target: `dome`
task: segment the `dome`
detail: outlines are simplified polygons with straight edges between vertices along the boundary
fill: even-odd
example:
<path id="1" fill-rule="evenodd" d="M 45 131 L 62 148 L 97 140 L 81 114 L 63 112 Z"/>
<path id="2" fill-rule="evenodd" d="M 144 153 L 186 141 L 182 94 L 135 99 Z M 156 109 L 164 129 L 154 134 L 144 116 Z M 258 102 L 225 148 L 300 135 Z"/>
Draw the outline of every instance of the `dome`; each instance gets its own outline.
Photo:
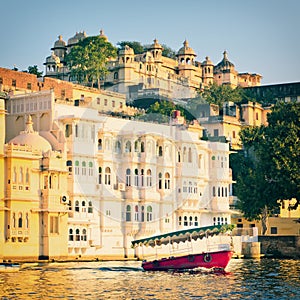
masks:
<path id="1" fill-rule="evenodd" d="M 213 64 L 209 57 L 207 55 L 204 62 L 203 60 L 202 66 L 203 65 L 213 65 Z"/>
<path id="2" fill-rule="evenodd" d="M 225 50 L 223 53 L 223 57 L 222 61 L 217 64 L 215 68 L 215 70 L 224 69 L 229 69 L 234 68 L 234 64 L 228 60 L 227 53 Z"/>
<path id="3" fill-rule="evenodd" d="M 154 39 L 153 42 L 154 42 L 150 47 L 149 49 L 163 49 L 163 47 L 159 44 L 157 39 Z"/>
<path id="4" fill-rule="evenodd" d="M 64 40 L 63 42 L 62 35 L 60 35 L 59 34 L 58 39 L 54 44 L 54 47 L 52 48 L 65 48 L 66 46 L 66 44 Z"/>
<path id="5" fill-rule="evenodd" d="M 80 40 L 82 40 L 88 36 L 86 35 L 85 31 L 81 32 L 75 32 L 77 33 L 73 36 L 75 37 L 70 38 L 68 41 L 68 45 L 73 45 L 77 44 Z"/>
<path id="6" fill-rule="evenodd" d="M 104 32 L 102 28 L 100 31 L 100 33 L 99 37 L 104 38 L 107 43 L 108 39 L 106 35 L 105 36 Z"/>
<path id="7" fill-rule="evenodd" d="M 190 48 L 187 40 L 185 40 L 183 44 L 184 45 L 183 47 L 179 49 L 177 56 L 180 55 L 191 55 L 196 56 L 195 52 L 194 51 L 191 47 Z"/>
<path id="8" fill-rule="evenodd" d="M 125 45 L 123 49 L 119 50 L 119 54 L 122 55 L 134 55 L 134 50 L 130 47 L 127 45 Z"/>
<path id="9" fill-rule="evenodd" d="M 52 150 L 52 148 L 50 144 L 45 138 L 41 137 L 38 133 L 33 130 L 33 126 L 32 120 L 30 114 L 26 123 L 26 127 L 25 131 L 20 132 L 20 135 L 16 136 L 16 137 L 9 141 L 9 144 L 26 145 L 33 147 L 31 148 L 37 150 L 41 150 L 42 152 L 46 152 L 50 150 Z"/>

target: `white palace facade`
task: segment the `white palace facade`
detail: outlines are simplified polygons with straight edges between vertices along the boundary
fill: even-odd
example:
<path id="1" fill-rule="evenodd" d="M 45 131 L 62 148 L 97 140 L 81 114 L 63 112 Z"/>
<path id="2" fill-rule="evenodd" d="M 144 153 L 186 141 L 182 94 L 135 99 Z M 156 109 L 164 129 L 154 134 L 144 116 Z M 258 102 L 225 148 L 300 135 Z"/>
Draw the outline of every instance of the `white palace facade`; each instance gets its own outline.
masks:
<path id="1" fill-rule="evenodd" d="M 2 133 L 2 149 L 24 147 L 22 138 L 14 139 L 23 130 L 29 126 L 31 135 L 35 131 L 41 139 L 47 141 L 47 149 L 40 149 L 39 160 L 50 156 L 54 163 L 48 169 L 40 168 L 38 161 L 34 163 L 32 171 L 38 179 L 38 173 L 48 172 L 44 179 L 42 194 L 36 182 L 28 182 L 28 189 L 35 194 L 33 208 L 26 211 L 28 231 L 34 232 L 33 228 L 38 220 L 32 221 L 38 212 L 55 217 L 55 224 L 48 224 L 52 229 L 43 235 L 44 239 L 56 237 L 55 243 L 42 256 L 51 258 L 66 257 L 112 258 L 133 257 L 137 254 L 131 247 L 131 240 L 169 231 L 216 224 L 226 224 L 231 222 L 231 212 L 229 208 L 232 179 L 229 164 L 229 144 L 202 140 L 202 127 L 196 122 L 190 125 L 182 124 L 179 119 L 172 119 L 170 124 L 157 124 L 113 117 L 100 112 L 92 106 L 76 106 L 71 101 L 56 101 L 53 90 L 13 95 L 6 101 L 6 132 Z M 0 247 L 0 257 L 8 260 L 12 256 L 7 249 L 13 246 L 25 251 L 16 253 L 14 257 L 29 256 L 32 247 L 23 247 L 32 240 L 31 235 L 25 239 L 8 239 L 8 229 L 1 223 L 1 241 L 5 246 Z M 1 220 L 10 223 L 9 209 L 3 200 L 0 211 Z M 10 202 L 15 211 L 24 210 L 23 194 L 18 194 L 19 200 Z M 6 153 L 2 151 L 1 166 L 5 170 Z M 47 199 L 47 207 L 43 208 L 38 203 L 50 195 Z M 3 180 L 4 191 L 9 189 L 6 176 Z M 31 147 L 42 148 L 42 144 L 34 146 L 35 140 L 30 139 Z M 20 150 L 18 156 L 21 164 L 23 159 Z M 62 254 L 56 253 L 59 248 L 64 249 Z M 27 165 L 34 159 L 26 158 Z M 40 243 L 37 238 L 33 243 Z M 53 188 L 54 183 L 56 188 L 54 193 Z M 63 158 L 64 166 L 60 163 Z M 6 138 L 3 146 L 4 134 Z"/>

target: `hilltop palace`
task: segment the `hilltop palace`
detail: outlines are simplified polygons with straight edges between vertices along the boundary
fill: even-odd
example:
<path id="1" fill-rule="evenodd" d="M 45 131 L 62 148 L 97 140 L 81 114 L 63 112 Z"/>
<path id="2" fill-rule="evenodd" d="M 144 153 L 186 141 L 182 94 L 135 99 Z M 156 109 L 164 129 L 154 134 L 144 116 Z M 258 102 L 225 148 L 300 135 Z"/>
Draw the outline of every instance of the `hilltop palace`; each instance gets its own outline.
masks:
<path id="1" fill-rule="evenodd" d="M 203 140 L 203 128 L 197 121 L 187 124 L 177 111 L 166 125 L 133 120 L 138 109 L 128 106 L 131 101 L 149 96 L 184 99 L 192 96 L 202 87 L 213 81 L 222 84 L 248 86 L 259 85 L 260 75 L 236 72 L 226 53 L 222 61 L 215 66 L 208 58 L 202 63 L 195 61 L 196 55 L 186 40 L 177 54 L 177 60 L 162 57 L 162 48 L 157 39 L 145 53 L 137 55 L 128 47 L 119 51 L 117 60 L 109 62 L 109 73 L 101 90 L 81 86 L 71 82 L 63 57 L 75 43 L 85 37 L 85 33 L 78 33 L 65 44 L 61 36 L 52 49 L 52 55 L 46 59 L 46 76 L 40 79 L 31 74 L 0 68 L 0 251 L 0 260 L 21 259 L 25 260 L 42 259 L 95 258 L 132 258 L 137 255 L 136 250 L 131 248 L 131 240 L 155 234 L 201 226 L 231 223 L 232 212 L 229 208 L 229 202 L 232 198 L 232 177 L 229 165 L 229 143 Z M 112 113 L 122 113 L 122 117 L 114 117 Z"/>
<path id="2" fill-rule="evenodd" d="M 133 49 L 127 46 L 120 50 L 115 60 L 110 60 L 108 66 L 109 72 L 102 84 L 105 89 L 124 94 L 126 94 L 127 102 L 152 98 L 163 99 L 172 99 L 170 100 L 194 98 L 199 90 L 213 82 L 219 84 L 228 84 L 234 87 L 240 86 L 243 87 L 260 86 L 261 75 L 257 74 L 243 73 L 238 73 L 235 69 L 234 64 L 228 60 L 226 50 L 223 54 L 223 58 L 216 66 L 207 56 L 203 62 L 195 60 L 197 56 L 186 39 L 176 55 L 176 59 L 169 58 L 162 55 L 163 48 L 155 38 L 152 45 L 141 54 L 135 54 Z M 63 40 L 61 35 L 54 44 L 51 56 L 47 57 L 45 64 L 46 76 L 71 81 L 70 74 L 65 62 L 65 56 L 71 49 L 76 44 L 87 36 L 85 32 L 79 32 L 69 39 L 67 44 Z M 100 36 L 108 40 L 101 29 Z"/>

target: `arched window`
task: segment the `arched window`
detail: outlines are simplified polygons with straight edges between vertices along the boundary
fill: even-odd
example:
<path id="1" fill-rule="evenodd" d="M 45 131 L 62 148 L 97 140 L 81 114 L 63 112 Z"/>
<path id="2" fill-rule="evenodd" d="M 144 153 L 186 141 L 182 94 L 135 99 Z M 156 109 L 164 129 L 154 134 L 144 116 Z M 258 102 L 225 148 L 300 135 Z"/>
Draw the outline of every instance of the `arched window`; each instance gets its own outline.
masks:
<path id="1" fill-rule="evenodd" d="M 69 175 L 73 174 L 72 173 L 72 161 L 70 160 L 69 159 L 66 163 L 67 168 L 68 166 Z"/>
<path id="2" fill-rule="evenodd" d="M 93 163 L 91 162 L 89 162 L 89 176 L 93 176 Z"/>
<path id="3" fill-rule="evenodd" d="M 213 221 L 213 225 L 216 225 L 216 218 L 214 216 Z"/>
<path id="4" fill-rule="evenodd" d="M 178 151 L 177 156 L 177 160 L 180 164 L 181 160 L 181 153 L 182 152 Z"/>
<path id="5" fill-rule="evenodd" d="M 184 216 L 184 226 L 188 226 L 188 223 L 187 216 Z"/>
<path id="6" fill-rule="evenodd" d="M 69 231 L 69 241 L 73 241 L 74 239 L 73 233 L 73 229 L 70 228 Z"/>
<path id="7" fill-rule="evenodd" d="M 189 148 L 188 153 L 188 162 L 191 163 L 192 161 L 192 153 L 191 148 Z"/>
<path id="8" fill-rule="evenodd" d="M 115 144 L 115 152 L 117 153 L 121 153 L 121 142 L 120 141 L 116 141 Z"/>
<path id="9" fill-rule="evenodd" d="M 145 146 L 144 142 L 141 142 L 141 151 L 142 153 L 145 152 Z"/>
<path id="10" fill-rule="evenodd" d="M 213 188 L 213 192 L 212 190 L 213 194 L 213 197 L 217 196 L 216 195 L 216 189 L 214 185 Z"/>
<path id="11" fill-rule="evenodd" d="M 141 185 L 143 188 L 144 184 L 144 169 L 141 169 Z"/>
<path id="12" fill-rule="evenodd" d="M 169 173 L 165 173 L 165 189 L 170 189 L 170 174 Z"/>
<path id="13" fill-rule="evenodd" d="M 98 139 L 98 150 L 102 150 L 102 139 Z"/>
<path id="14" fill-rule="evenodd" d="M 80 230 L 77 228 L 75 232 L 76 236 L 75 234 L 75 239 L 76 241 L 80 241 Z"/>
<path id="15" fill-rule="evenodd" d="M 151 171 L 149 168 L 147 171 L 147 185 L 148 187 L 152 186 L 152 176 Z"/>
<path id="16" fill-rule="evenodd" d="M 98 169 L 98 184 L 102 184 L 102 169 L 100 166 Z"/>
<path id="17" fill-rule="evenodd" d="M 114 72 L 114 79 L 117 80 L 118 78 L 118 72 Z"/>
<path id="18" fill-rule="evenodd" d="M 162 189 L 162 173 L 159 173 L 158 178 L 158 189 Z"/>
<path id="19" fill-rule="evenodd" d="M 183 152 L 183 162 L 186 162 L 187 158 L 186 155 L 187 155 L 186 151 L 186 147 L 184 147 Z"/>
<path id="20" fill-rule="evenodd" d="M 152 207 L 151 206 L 147 206 L 147 220 L 148 222 L 152 221 Z"/>
<path id="21" fill-rule="evenodd" d="M 87 241 L 87 233 L 86 229 L 83 229 L 82 232 L 81 240 L 83 241 Z"/>
<path id="22" fill-rule="evenodd" d="M 193 217 L 191 215 L 189 218 L 189 226 L 192 226 L 193 224 Z"/>
<path id="23" fill-rule="evenodd" d="M 111 171 L 109 167 L 106 167 L 105 170 L 105 185 L 110 185 L 111 183 Z"/>
<path id="24" fill-rule="evenodd" d="M 179 216 L 178 221 L 178 225 L 181 226 L 182 224 L 182 218 L 183 217 Z"/>
<path id="25" fill-rule="evenodd" d="M 24 168 L 20 167 L 20 174 L 19 179 L 19 183 L 23 184 L 23 178 L 24 180 L 23 173 L 23 169 Z"/>
<path id="26" fill-rule="evenodd" d="M 27 184 L 28 186 L 29 182 L 29 170 L 27 167 L 26 171 L 25 180 L 25 184 Z"/>
<path id="27" fill-rule="evenodd" d="M 145 207 L 143 206 L 141 206 L 141 222 L 144 222 L 145 220 Z"/>
<path id="28" fill-rule="evenodd" d="M 135 212 L 134 219 L 135 221 L 139 221 L 139 209 L 137 204 L 135 207 Z"/>
<path id="29" fill-rule="evenodd" d="M 93 210 L 92 201 L 89 201 L 88 206 L 88 213 L 93 213 Z"/>
<path id="30" fill-rule="evenodd" d="M 126 207 L 126 221 L 130 222 L 131 220 L 131 207 L 132 206 L 128 205 Z"/>
<path id="31" fill-rule="evenodd" d="M 84 160 L 82 163 L 82 175 L 85 176 L 86 174 L 86 163 Z"/>
<path id="32" fill-rule="evenodd" d="M 221 194 L 220 187 L 218 187 L 218 196 L 219 198 Z"/>
<path id="33" fill-rule="evenodd" d="M 134 143 L 134 151 L 137 152 L 139 151 L 139 142 L 137 139 Z"/>
<path id="34" fill-rule="evenodd" d="M 22 213 L 19 213 L 18 218 L 18 228 L 22 228 L 23 224 Z"/>
<path id="35" fill-rule="evenodd" d="M 195 216 L 194 221 L 195 219 L 194 226 L 198 226 L 198 218 L 199 217 Z"/>
<path id="36" fill-rule="evenodd" d="M 78 212 L 79 212 L 79 201 L 77 201 L 79 200 L 75 201 L 75 211 Z"/>
<path id="37" fill-rule="evenodd" d="M 221 188 L 221 194 L 223 198 L 224 196 L 224 187 Z"/>
<path id="38" fill-rule="evenodd" d="M 135 186 L 139 186 L 138 169 L 135 169 L 134 172 L 134 184 Z"/>
<path id="39" fill-rule="evenodd" d="M 79 127 L 78 129 L 78 124 L 75 124 L 75 137 L 78 138 L 78 134 L 79 130 L 78 131 Z"/>
<path id="40" fill-rule="evenodd" d="M 193 192 L 192 182 L 189 182 L 188 192 L 191 193 Z"/>
<path id="41" fill-rule="evenodd" d="M 130 169 L 126 169 L 126 186 L 131 186 L 131 173 Z"/>
<path id="42" fill-rule="evenodd" d="M 82 212 L 86 212 L 86 208 L 85 205 L 86 207 L 86 202 L 84 201 L 82 201 Z"/>
<path id="43" fill-rule="evenodd" d="M 75 161 L 75 175 L 79 175 L 79 161 L 77 161 L 79 160 Z"/>
<path id="44" fill-rule="evenodd" d="M 160 157 L 163 156 L 163 150 L 162 146 L 159 146 L 158 150 L 158 154 Z"/>
<path id="45" fill-rule="evenodd" d="M 13 181 L 12 179 L 13 183 L 17 183 L 17 172 L 16 167 L 14 167 L 13 174 Z"/>
<path id="46" fill-rule="evenodd" d="M 131 151 L 131 142 L 129 141 L 127 141 L 125 145 L 125 151 L 126 153 L 130 153 Z"/>

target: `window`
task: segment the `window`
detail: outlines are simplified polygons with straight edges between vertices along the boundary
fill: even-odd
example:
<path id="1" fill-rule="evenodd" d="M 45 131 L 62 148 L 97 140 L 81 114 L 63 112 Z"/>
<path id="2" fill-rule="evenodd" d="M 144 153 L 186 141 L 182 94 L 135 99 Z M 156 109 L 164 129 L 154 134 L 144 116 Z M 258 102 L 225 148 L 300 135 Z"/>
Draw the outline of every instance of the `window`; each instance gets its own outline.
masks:
<path id="1" fill-rule="evenodd" d="M 152 186 L 152 180 L 151 171 L 149 168 L 147 171 L 147 185 L 148 187 Z"/>
<path id="2" fill-rule="evenodd" d="M 131 207 L 132 206 L 128 205 L 126 207 L 126 221 L 130 222 L 131 220 Z"/>
<path id="3" fill-rule="evenodd" d="M 89 162 L 89 176 L 93 176 L 93 163 L 91 162 Z"/>
<path id="4" fill-rule="evenodd" d="M 111 183 L 111 171 L 109 167 L 106 167 L 105 172 L 105 183 L 106 185 L 110 185 Z"/>
<path id="5" fill-rule="evenodd" d="M 102 169 L 100 166 L 98 169 L 98 184 L 102 184 Z"/>
<path id="6" fill-rule="evenodd" d="M 162 189 L 162 173 L 159 173 L 158 178 L 158 189 Z"/>
<path id="7" fill-rule="evenodd" d="M 86 174 L 86 163 L 84 160 L 82 163 L 82 175 L 85 176 Z"/>
<path id="8" fill-rule="evenodd" d="M 98 150 L 102 150 L 102 139 L 98 139 Z"/>
<path id="9" fill-rule="evenodd" d="M 271 227 L 271 234 L 277 234 L 277 227 Z"/>
<path id="10" fill-rule="evenodd" d="M 138 178 L 139 180 L 138 173 L 138 169 L 135 169 L 134 174 L 135 174 L 134 177 L 134 184 L 135 186 L 139 186 L 139 182 Z"/>
<path id="11" fill-rule="evenodd" d="M 141 222 L 144 222 L 145 220 L 145 209 L 143 205 L 141 208 Z"/>
<path id="12" fill-rule="evenodd" d="M 144 169 L 141 169 L 141 185 L 143 188 L 144 184 Z"/>
<path id="13" fill-rule="evenodd" d="M 131 173 L 130 169 L 127 169 L 126 172 L 126 186 L 131 186 Z"/>
<path id="14" fill-rule="evenodd" d="M 187 216 L 184 216 L 184 226 L 188 226 Z"/>
<path id="15" fill-rule="evenodd" d="M 112 103 L 112 107 L 115 107 L 115 101 L 113 99 Z"/>
<path id="16" fill-rule="evenodd" d="M 19 213 L 18 218 L 18 228 L 22 228 L 23 224 L 22 215 L 22 213 Z"/>
<path id="17" fill-rule="evenodd" d="M 67 139 L 72 133 L 72 125 L 70 124 L 66 124 L 65 131 L 65 135 Z"/>
<path id="18" fill-rule="evenodd" d="M 188 162 L 191 163 L 192 161 L 192 153 L 191 148 L 189 148 L 188 153 Z"/>
<path id="19" fill-rule="evenodd" d="M 80 241 L 80 230 L 77 228 L 75 232 L 76 233 L 75 238 L 76 241 Z"/>
<path id="20" fill-rule="evenodd" d="M 107 106 L 108 102 L 108 100 L 106 99 L 104 99 L 104 105 Z"/>
<path id="21" fill-rule="evenodd" d="M 195 219 L 194 226 L 198 226 L 198 218 L 199 217 L 195 216 L 194 221 Z"/>
<path id="22" fill-rule="evenodd" d="M 0 77 L 0 84 L 3 84 L 3 79 L 4 78 Z"/>
<path id="23" fill-rule="evenodd" d="M 82 201 L 82 207 L 81 211 L 84 212 L 86 212 L 86 208 L 85 205 L 86 205 L 85 201 Z"/>
<path id="24" fill-rule="evenodd" d="M 144 142 L 141 142 L 141 151 L 142 153 L 145 152 Z"/>
<path id="25" fill-rule="evenodd" d="M 69 241 L 73 241 L 74 240 L 73 229 L 69 229 Z"/>
<path id="26" fill-rule="evenodd" d="M 59 224 L 59 218 L 56 216 L 50 216 L 50 233 L 54 233 L 58 234 L 59 233 L 58 229 L 59 230 L 58 228 Z"/>
<path id="27" fill-rule="evenodd" d="M 181 226 L 182 222 L 182 218 L 183 217 L 179 216 L 178 221 L 179 226 Z"/>
<path id="28" fill-rule="evenodd" d="M 16 87 L 16 80 L 14 79 L 12 79 L 12 86 L 15 87 Z"/>
<path id="29" fill-rule="evenodd" d="M 131 152 L 131 142 L 129 141 L 127 141 L 125 147 L 125 152 L 127 153 Z"/>
<path id="30" fill-rule="evenodd" d="M 75 211 L 78 212 L 79 212 L 79 201 L 77 201 L 79 200 L 75 201 Z"/>
<path id="31" fill-rule="evenodd" d="M 116 153 L 120 153 L 121 151 L 121 142 L 120 141 L 116 141 L 115 144 L 115 151 Z"/>
<path id="32" fill-rule="evenodd" d="M 97 104 L 100 105 L 100 98 L 97 98 Z"/>
<path id="33" fill-rule="evenodd" d="M 193 217 L 191 215 L 189 218 L 189 226 L 192 226 L 193 224 Z"/>
<path id="34" fill-rule="evenodd" d="M 236 138 L 236 132 L 234 130 L 232 133 L 232 137 L 235 138 Z"/>
<path id="35" fill-rule="evenodd" d="M 31 90 L 32 86 L 31 83 L 27 83 L 27 89 Z"/>
<path id="36" fill-rule="evenodd" d="M 135 212 L 134 219 L 135 221 L 139 221 L 139 209 L 137 204 L 135 207 Z"/>
<path id="37" fill-rule="evenodd" d="M 87 233 L 86 229 L 83 229 L 82 232 L 81 240 L 83 241 L 87 241 Z"/>
<path id="38" fill-rule="evenodd" d="M 147 220 L 148 222 L 152 221 L 152 208 L 153 207 L 149 206 L 147 208 Z"/>
<path id="39" fill-rule="evenodd" d="M 72 161 L 70 160 L 69 159 L 66 163 L 67 168 L 68 166 L 69 175 L 73 174 L 72 173 Z"/>
<path id="40" fill-rule="evenodd" d="M 124 108 L 123 107 L 123 103 L 121 101 L 120 103 L 120 109 Z"/>
<path id="41" fill-rule="evenodd" d="M 158 151 L 160 153 L 158 153 L 160 157 L 163 156 L 163 150 L 162 146 L 159 146 Z"/>
<path id="42" fill-rule="evenodd" d="M 75 124 L 75 136 L 77 139 L 78 135 L 79 129 L 78 131 L 79 127 L 78 129 L 78 124 Z"/>
<path id="43" fill-rule="evenodd" d="M 165 189 L 170 189 L 170 174 L 169 173 L 165 173 Z"/>
<path id="44" fill-rule="evenodd" d="M 29 217 L 28 213 L 26 213 L 25 222 L 25 228 L 29 228 Z"/>
<path id="45" fill-rule="evenodd" d="M 93 213 L 93 210 L 92 201 L 89 201 L 88 206 L 88 213 Z"/>

